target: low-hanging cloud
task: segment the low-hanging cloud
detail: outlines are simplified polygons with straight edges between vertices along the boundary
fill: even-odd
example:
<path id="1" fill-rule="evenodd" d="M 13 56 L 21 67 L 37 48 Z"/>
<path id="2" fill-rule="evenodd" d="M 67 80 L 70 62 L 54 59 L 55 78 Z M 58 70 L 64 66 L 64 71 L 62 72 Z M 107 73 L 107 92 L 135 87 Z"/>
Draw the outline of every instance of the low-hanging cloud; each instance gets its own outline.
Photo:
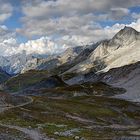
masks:
<path id="1" fill-rule="evenodd" d="M 34 40 L 30 40 L 25 43 L 23 43 L 19 44 L 16 37 L 15 33 L 12 33 L 6 26 L 2 26 L 1 28 L 0 26 L 0 38 L 1 36 L 0 43 L 0 56 L 11 56 L 16 54 L 20 54 L 24 52 L 27 54 L 25 55 L 35 55 L 33 54 L 42 55 L 48 55 L 61 53 L 63 51 L 67 49 L 67 46 L 63 45 L 64 46 L 57 46 L 59 45 L 47 37 L 42 37 L 38 39 Z"/>
<path id="2" fill-rule="evenodd" d="M 7 2 L 0 0 L 0 23 L 2 23 L 3 22 L 11 16 L 12 16 L 13 8 L 13 6 L 8 2 Z"/>

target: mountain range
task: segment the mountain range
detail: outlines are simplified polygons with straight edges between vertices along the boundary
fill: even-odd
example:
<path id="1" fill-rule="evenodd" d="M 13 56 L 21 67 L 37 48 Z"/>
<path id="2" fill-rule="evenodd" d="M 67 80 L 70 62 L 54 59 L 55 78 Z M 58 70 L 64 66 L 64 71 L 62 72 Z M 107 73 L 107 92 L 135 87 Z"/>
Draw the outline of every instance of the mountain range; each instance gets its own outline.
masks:
<path id="1" fill-rule="evenodd" d="M 17 81 L 23 82 L 19 80 L 19 77 L 27 77 L 30 84 L 26 84 L 26 86 L 22 85 L 22 89 L 32 86 L 39 80 L 31 80 L 32 77 L 39 77 L 35 75 L 40 75 L 40 80 L 44 80 L 44 78 L 55 75 L 61 77 L 63 81 L 69 85 L 78 84 L 91 81 L 93 82 L 102 81 L 115 86 L 120 86 L 117 84 L 115 85 L 114 83 L 120 83 L 117 81 L 124 81 L 120 87 L 126 88 L 130 89 L 129 84 L 129 80 L 127 87 L 125 82 L 130 78 L 125 77 L 131 77 L 130 71 L 134 72 L 139 70 L 140 52 L 140 33 L 134 29 L 130 27 L 126 27 L 119 31 L 112 39 L 100 41 L 96 43 L 88 45 L 69 48 L 64 52 L 60 54 L 46 57 L 39 57 L 32 55 L 26 55 L 25 51 L 24 53 L 8 57 L 1 57 L 0 62 L 1 70 L 5 72 L 8 75 L 16 75 L 7 82 L 7 87 L 12 80 L 12 84 Z M 140 83 L 136 82 L 137 83 L 131 85 L 135 97 L 134 101 L 139 95 L 138 88 Z M 139 74 L 136 74 L 136 76 L 133 76 L 133 81 L 139 81 Z M 100 77 L 104 74 L 104 77 L 108 77 L 106 81 L 105 79 Z M 132 67 L 134 67 L 135 71 L 132 71 Z M 31 73 L 33 69 L 36 72 Z M 45 76 L 44 72 L 48 73 Z M 115 74 L 119 72 L 119 75 Z M 31 75 L 28 77 L 25 75 Z M 127 74 L 124 76 L 125 72 Z"/>

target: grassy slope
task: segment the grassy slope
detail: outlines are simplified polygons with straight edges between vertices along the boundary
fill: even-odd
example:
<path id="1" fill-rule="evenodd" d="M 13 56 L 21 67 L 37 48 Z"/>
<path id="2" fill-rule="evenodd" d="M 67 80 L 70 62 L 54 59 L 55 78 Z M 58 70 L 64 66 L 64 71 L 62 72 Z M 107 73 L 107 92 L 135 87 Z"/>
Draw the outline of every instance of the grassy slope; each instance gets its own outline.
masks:
<path id="1" fill-rule="evenodd" d="M 70 129 L 77 128 L 81 131 L 73 133 L 76 136 L 84 137 L 87 140 L 92 140 L 98 138 L 107 139 L 111 139 L 115 136 L 129 135 L 131 132 L 137 129 L 120 130 L 116 130 L 111 128 L 103 128 L 104 126 L 108 126 L 114 124 L 118 124 L 126 126 L 129 125 L 134 126 L 140 124 L 139 118 L 140 118 L 140 107 L 129 102 L 115 99 L 111 99 L 104 97 L 78 97 L 70 99 L 50 99 L 45 96 L 33 97 L 34 101 L 33 103 L 21 108 L 16 109 L 7 111 L 0 115 L 0 122 L 4 124 L 8 124 L 15 125 L 28 128 L 30 126 L 34 128 L 42 127 L 40 131 L 46 133 L 47 136 L 55 138 L 59 140 L 73 140 L 73 136 L 60 136 L 53 134 L 56 132 L 63 132 Z M 68 115 L 75 116 L 83 119 L 87 121 L 81 121 L 68 117 Z M 97 125 L 101 127 L 97 128 L 99 129 L 90 127 Z"/>
<path id="2" fill-rule="evenodd" d="M 51 89 L 44 88 L 40 89 L 32 90 L 28 90 L 29 95 L 31 92 L 31 94 L 33 93 L 39 95 L 47 94 L 48 97 L 65 98 L 70 98 L 76 96 L 86 96 L 84 95 L 91 96 L 89 95 L 94 96 L 112 96 L 118 94 L 124 93 L 126 91 L 123 89 L 119 88 L 115 88 L 106 84 L 101 82 L 97 83 L 92 83 L 88 82 L 80 85 L 77 84 L 77 85 L 66 86 L 58 87 Z"/>
<path id="3" fill-rule="evenodd" d="M 11 76 L 1 71 L 0 72 L 0 83 L 1 83 L 9 79 L 10 77 Z"/>
<path id="4" fill-rule="evenodd" d="M 18 76 L 13 77 L 7 81 L 6 81 L 5 85 L 8 89 L 9 90 L 13 92 L 15 92 L 28 87 L 36 83 L 37 82 L 41 81 L 42 79 L 48 77 L 48 75 L 47 71 L 41 71 L 31 70 L 23 74 L 18 75 Z"/>
<path id="5" fill-rule="evenodd" d="M 7 81 L 6 81 L 4 85 L 5 85 L 5 89 L 6 89 L 12 92 L 16 92 L 24 89 L 31 88 L 37 88 L 50 87 L 61 86 L 59 87 L 67 85 L 62 81 L 60 77 L 56 75 L 52 76 L 50 76 L 50 74 L 45 70 L 31 70 L 29 71 L 28 71 L 24 73 L 11 78 Z"/>

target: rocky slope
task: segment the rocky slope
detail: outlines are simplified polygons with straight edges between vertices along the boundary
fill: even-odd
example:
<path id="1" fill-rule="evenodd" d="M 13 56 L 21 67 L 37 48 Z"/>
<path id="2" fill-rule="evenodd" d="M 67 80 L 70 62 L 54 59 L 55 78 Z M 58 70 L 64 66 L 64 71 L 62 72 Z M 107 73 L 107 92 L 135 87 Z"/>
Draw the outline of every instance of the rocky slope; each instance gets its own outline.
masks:
<path id="1" fill-rule="evenodd" d="M 83 46 L 84 49 L 81 51 L 79 51 L 79 55 L 78 53 L 71 61 L 68 61 L 62 64 L 54 69 L 52 69 L 53 74 L 59 74 L 64 75 L 64 73 L 68 71 L 68 70 L 82 62 L 88 58 L 89 56 L 95 49 L 98 45 L 98 43 L 96 44 L 94 44 Z"/>
<path id="2" fill-rule="evenodd" d="M 110 40 L 101 41 L 94 51 L 90 54 L 90 55 L 86 60 L 71 68 L 68 72 L 77 72 L 77 73 L 86 71 L 86 70 L 98 67 L 99 66 L 101 67 L 97 68 L 97 71 L 103 70 L 105 72 L 112 68 L 120 67 L 126 65 L 136 62 L 140 60 L 140 38 L 140 33 L 130 27 L 126 27 L 119 32 Z"/>
<path id="3" fill-rule="evenodd" d="M 139 62 L 129 65 L 118 68 L 111 69 L 111 70 L 106 73 L 102 74 L 101 75 L 101 80 L 107 83 L 117 87 L 121 87 L 125 89 L 126 89 L 126 93 L 122 95 L 117 96 L 117 97 L 125 99 L 130 100 L 137 102 L 140 102 L 140 81 L 139 83 L 140 79 L 140 62 Z"/>
<path id="4" fill-rule="evenodd" d="M 58 56 L 50 56 L 46 58 L 39 58 L 35 57 L 25 63 L 24 67 L 22 68 L 20 72 L 23 73 L 27 72 L 27 71 L 36 69 L 37 70 L 48 70 L 49 72 L 49 70 L 54 68 L 60 65 L 60 60 L 59 62 Z"/>
<path id="5" fill-rule="evenodd" d="M 36 63 L 36 59 L 32 56 L 30 55 L 26 55 L 26 53 L 24 52 L 20 53 L 22 54 L 18 54 L 6 57 L 1 56 L 0 59 L 0 67 L 1 67 L 3 71 L 7 72 L 9 74 L 14 75 L 20 73 L 22 69 L 23 69 L 27 62 L 28 64 L 30 61 L 30 66 L 32 66 L 35 61 Z"/>
<path id="6" fill-rule="evenodd" d="M 82 74 L 74 76 L 65 81 L 67 82 L 65 83 L 72 85 L 77 83 L 81 84 L 89 81 L 95 83 L 99 81 L 105 82 L 106 83 L 115 87 L 117 87 L 121 88 L 126 89 L 126 90 L 125 94 L 119 95 L 116 96 L 116 97 L 129 100 L 136 102 L 140 102 L 140 67 L 140 60 L 139 62 L 128 65 L 127 65 L 117 68 L 110 69 L 108 72 L 102 73 L 89 72 L 85 74 Z"/>

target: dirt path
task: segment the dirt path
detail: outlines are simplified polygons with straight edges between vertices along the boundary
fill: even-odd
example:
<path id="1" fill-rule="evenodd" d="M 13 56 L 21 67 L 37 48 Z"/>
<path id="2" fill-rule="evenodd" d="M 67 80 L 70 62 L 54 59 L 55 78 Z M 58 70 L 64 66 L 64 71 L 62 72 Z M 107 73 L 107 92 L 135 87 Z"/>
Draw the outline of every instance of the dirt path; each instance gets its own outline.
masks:
<path id="1" fill-rule="evenodd" d="M 2 124 L 0 124 L 0 126 L 5 127 L 11 129 L 15 129 L 22 132 L 27 135 L 33 140 L 55 140 L 51 138 L 48 138 L 45 134 L 41 134 L 39 131 L 32 129 L 25 128 L 17 126 L 8 125 Z"/>
<path id="2" fill-rule="evenodd" d="M 30 100 L 26 102 L 16 106 L 12 106 L 12 105 L 9 107 L 4 107 L 4 106 L 0 108 L 0 113 L 4 112 L 3 111 L 15 108 L 22 107 L 29 104 L 33 102 L 33 101 L 32 97 L 23 96 L 29 99 Z"/>
<path id="3" fill-rule="evenodd" d="M 138 129 L 139 131 L 139 126 L 127 125 L 111 124 L 113 125 L 107 125 L 109 126 L 105 125 L 107 126 L 93 125 L 86 127 L 91 129 L 95 128 L 94 129 L 96 128 L 97 130 L 98 128 L 103 129 L 109 128 L 109 129 L 121 131 L 129 131 L 127 130 L 134 132 L 132 131 L 136 131 Z M 139 135 L 140 135 L 140 134 L 139 133 Z"/>
<path id="4" fill-rule="evenodd" d="M 18 126 L 4 124 L 0 123 L 0 126 L 5 127 L 10 129 L 14 129 L 24 133 L 26 135 L 33 140 L 54 140 L 54 138 L 50 138 L 46 136 L 47 135 L 41 133 L 39 130 L 27 128 Z M 3 111 L 10 109 L 16 108 L 20 108 L 33 102 L 33 98 L 28 96 L 25 97 L 29 99 L 29 101 L 16 106 L 6 107 L 1 108 L 3 109 Z M 88 121 L 88 120 L 73 116 L 67 114 L 66 118 L 67 117 L 74 119 L 75 119 L 81 122 L 82 120 L 82 122 L 91 123 L 91 121 Z"/>
<path id="5" fill-rule="evenodd" d="M 84 123 L 93 123 L 93 121 L 91 120 L 86 119 L 76 116 L 71 115 L 69 114 L 64 115 L 68 118 L 75 120 L 81 123 L 81 122 Z"/>
<path id="6" fill-rule="evenodd" d="M 8 125 L 4 124 L 0 124 L 0 126 L 5 127 L 10 129 L 14 129 L 24 133 L 26 135 L 30 137 L 28 138 L 31 138 L 33 140 L 53 140 L 55 139 L 49 138 L 44 134 L 40 133 L 40 131 L 38 130 L 26 128 L 18 126 Z M 4 107 L 3 106 L 0 110 L 0 113 L 6 110 L 16 108 L 20 108 L 33 102 L 33 98 L 28 96 L 29 97 L 25 96 L 23 96 L 29 99 L 30 100 L 26 102 L 16 106 Z"/>

